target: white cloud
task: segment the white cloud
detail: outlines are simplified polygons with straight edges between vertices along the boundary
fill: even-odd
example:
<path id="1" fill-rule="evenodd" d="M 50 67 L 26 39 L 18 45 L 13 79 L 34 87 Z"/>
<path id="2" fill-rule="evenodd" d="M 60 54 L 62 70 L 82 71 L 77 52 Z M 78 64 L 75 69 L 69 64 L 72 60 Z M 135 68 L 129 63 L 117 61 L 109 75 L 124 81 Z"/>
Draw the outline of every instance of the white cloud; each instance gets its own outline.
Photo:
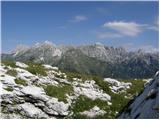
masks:
<path id="1" fill-rule="evenodd" d="M 115 21 L 113 22 L 106 22 L 103 26 L 103 27 L 114 30 L 120 34 L 124 36 L 136 36 L 143 31 L 143 27 L 147 25 L 141 24 L 140 24 L 133 22 L 127 22 L 119 21 Z"/>
<path id="2" fill-rule="evenodd" d="M 117 38 L 122 37 L 122 35 L 117 33 L 108 32 L 105 32 L 101 33 L 97 33 L 97 37 L 100 39 L 113 38 Z"/>
<path id="3" fill-rule="evenodd" d="M 148 26 L 147 29 L 157 31 L 159 31 L 159 27 L 157 26 Z"/>
<path id="4" fill-rule="evenodd" d="M 154 25 L 150 26 L 149 25 L 147 29 L 158 31 L 159 31 L 159 18 L 157 17 L 158 18 L 154 21 Z"/>
<path id="5" fill-rule="evenodd" d="M 72 20 L 69 21 L 74 22 L 79 22 L 87 20 L 87 17 L 83 15 L 79 15 L 75 16 Z"/>

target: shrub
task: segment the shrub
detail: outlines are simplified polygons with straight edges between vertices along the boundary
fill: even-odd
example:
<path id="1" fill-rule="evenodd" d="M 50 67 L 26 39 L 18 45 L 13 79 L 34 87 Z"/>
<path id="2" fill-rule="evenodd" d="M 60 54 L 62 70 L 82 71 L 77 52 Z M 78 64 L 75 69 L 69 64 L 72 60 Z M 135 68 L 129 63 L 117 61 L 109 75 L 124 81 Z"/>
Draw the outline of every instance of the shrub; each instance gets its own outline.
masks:
<path id="1" fill-rule="evenodd" d="M 47 95 L 58 98 L 58 100 L 66 102 L 66 94 L 71 94 L 73 91 L 73 87 L 69 85 L 60 86 L 46 85 L 48 86 L 44 87 L 44 89 Z"/>
<path id="2" fill-rule="evenodd" d="M 34 63 L 34 64 L 30 62 L 27 64 L 30 66 L 25 69 L 27 70 L 33 74 L 37 75 L 38 74 L 45 76 L 47 76 L 47 74 L 45 68 L 40 64 L 38 64 Z"/>
<path id="3" fill-rule="evenodd" d="M 83 112 L 83 111 L 92 109 L 94 106 L 97 106 L 101 109 L 106 111 L 106 114 L 105 114 L 101 116 L 97 116 L 94 118 L 110 118 L 111 114 L 110 116 L 110 105 L 109 107 L 107 101 L 104 101 L 99 99 L 93 100 L 85 96 L 81 95 L 82 96 L 79 96 L 75 103 L 74 103 L 72 108 L 71 109 L 73 112 L 74 113 L 72 117 L 75 118 L 80 118 L 78 117 L 83 118 L 87 118 L 87 116 L 82 115 L 81 116 L 79 112 Z"/>
<path id="4" fill-rule="evenodd" d="M 83 74 L 71 72 L 65 72 L 67 76 L 67 79 L 72 81 L 74 77 L 75 78 L 78 78 L 83 80 L 83 81 L 87 80 L 91 80 L 92 78 L 92 76 L 90 75 Z"/>
<path id="5" fill-rule="evenodd" d="M 15 68 L 16 67 L 16 63 L 13 61 L 2 61 L 3 64 L 7 66 L 9 66 Z"/>
<path id="6" fill-rule="evenodd" d="M 25 80 L 19 79 L 15 79 L 15 83 L 18 84 L 25 86 L 27 86 L 27 84 Z"/>
<path id="7" fill-rule="evenodd" d="M 17 71 L 13 69 L 9 70 L 7 72 L 8 75 L 15 76 L 17 75 Z"/>
<path id="8" fill-rule="evenodd" d="M 8 91 L 13 91 L 13 88 L 9 87 L 8 87 L 4 89 Z"/>
<path id="9" fill-rule="evenodd" d="M 144 88 L 144 84 L 146 82 L 140 79 L 138 80 L 123 80 L 123 82 L 131 82 L 132 84 L 131 88 L 129 89 L 127 89 L 127 93 L 129 93 L 133 95 L 133 96 L 138 95 Z"/>

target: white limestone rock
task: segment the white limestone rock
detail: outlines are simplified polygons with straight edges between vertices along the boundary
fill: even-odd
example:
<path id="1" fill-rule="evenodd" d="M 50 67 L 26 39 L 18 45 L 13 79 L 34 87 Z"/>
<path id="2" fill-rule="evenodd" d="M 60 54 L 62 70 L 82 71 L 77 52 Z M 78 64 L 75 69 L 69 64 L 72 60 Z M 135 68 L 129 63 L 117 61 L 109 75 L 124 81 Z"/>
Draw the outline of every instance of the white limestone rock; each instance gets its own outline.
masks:
<path id="1" fill-rule="evenodd" d="M 19 78 L 28 82 L 32 82 L 33 80 L 38 79 L 38 76 L 34 75 L 26 70 L 19 68 L 15 68 L 15 69 L 17 72 L 17 78 Z"/>
<path id="2" fill-rule="evenodd" d="M 16 85 L 15 81 L 14 81 L 16 78 L 12 76 L 2 73 L 0 73 L 0 80 L 1 80 L 3 84 L 12 85 Z"/>
<path id="3" fill-rule="evenodd" d="M 46 69 L 53 70 L 59 70 L 58 67 L 54 67 L 50 65 L 44 64 L 45 65 L 41 65 Z"/>
<path id="4" fill-rule="evenodd" d="M 59 102 L 57 98 L 47 96 L 42 88 L 41 88 L 34 86 L 26 86 L 28 87 L 24 87 L 21 91 L 26 95 L 31 95 L 31 99 L 32 97 L 35 101 L 36 99 L 36 104 L 34 105 L 38 106 L 42 106 L 44 107 L 43 110 L 44 111 L 48 114 L 56 115 L 60 115 L 64 116 L 68 115 L 68 112 L 69 104 L 65 104 L 64 102 Z M 45 107 L 44 105 L 45 103 Z"/>
<path id="5" fill-rule="evenodd" d="M 55 85 L 55 86 L 59 85 L 59 83 L 53 79 L 47 76 L 45 77 L 39 77 L 39 80 L 38 78 L 36 82 L 40 84 L 48 84 Z"/>
<path id="6" fill-rule="evenodd" d="M 104 81 L 116 86 L 120 86 L 122 84 L 120 82 L 114 79 L 110 78 L 104 78 Z"/>
<path id="7" fill-rule="evenodd" d="M 27 68 L 29 66 L 24 63 L 20 62 L 16 62 L 16 66 L 23 68 Z"/>
<path id="8" fill-rule="evenodd" d="M 46 114 L 40 109 L 34 106 L 33 104 L 29 103 L 25 103 L 23 104 L 22 104 L 18 106 L 21 114 L 27 117 L 32 118 L 48 118 L 48 115 Z"/>
<path id="9" fill-rule="evenodd" d="M 117 93 L 125 91 L 127 89 L 129 89 L 132 84 L 132 83 L 127 82 L 129 83 L 121 82 L 120 81 L 110 78 L 104 78 L 104 81 L 112 85 L 108 88 L 110 88 L 112 92 Z"/>
<path id="10" fill-rule="evenodd" d="M 30 95 L 31 97 L 35 99 L 39 99 L 43 101 L 46 101 L 50 98 L 48 97 L 47 97 L 43 89 L 39 87 L 33 86 L 25 86 L 25 88 L 24 86 L 22 90 L 21 88 L 21 92 L 26 95 Z"/>
<path id="11" fill-rule="evenodd" d="M 46 102 L 46 107 L 44 109 L 45 112 L 49 114 L 56 115 L 58 115 L 65 116 L 69 114 L 68 107 L 69 109 L 69 104 L 66 103 L 66 104 L 63 102 L 59 102 L 57 98 L 49 98 L 51 99 Z"/>
<path id="12" fill-rule="evenodd" d="M 95 85 L 95 81 L 91 80 L 92 81 L 85 81 L 85 83 L 79 83 L 77 86 L 77 83 L 75 87 L 74 85 L 74 92 L 77 96 L 82 95 L 84 95 L 93 100 L 98 99 L 104 100 L 105 101 L 109 101 L 111 100 L 111 96 L 110 96 L 107 94 L 102 91 L 104 90 L 100 90 L 96 84 Z"/>
<path id="13" fill-rule="evenodd" d="M 19 114 L 11 113 L 7 114 L 1 113 L 0 117 L 1 115 L 1 119 L 12 119 L 10 118 L 14 119 L 12 118 L 17 119 L 24 119 L 24 117 Z"/>
<path id="14" fill-rule="evenodd" d="M 6 68 L 5 70 L 5 65 L 1 64 L 0 65 L 0 72 L 3 73 L 7 72 Z"/>
<path id="15" fill-rule="evenodd" d="M 90 118 L 93 118 L 100 115 L 104 115 L 106 112 L 105 111 L 100 109 L 99 107 L 95 106 L 93 108 L 88 111 L 81 112 L 81 113 L 79 114 L 84 115 Z"/>

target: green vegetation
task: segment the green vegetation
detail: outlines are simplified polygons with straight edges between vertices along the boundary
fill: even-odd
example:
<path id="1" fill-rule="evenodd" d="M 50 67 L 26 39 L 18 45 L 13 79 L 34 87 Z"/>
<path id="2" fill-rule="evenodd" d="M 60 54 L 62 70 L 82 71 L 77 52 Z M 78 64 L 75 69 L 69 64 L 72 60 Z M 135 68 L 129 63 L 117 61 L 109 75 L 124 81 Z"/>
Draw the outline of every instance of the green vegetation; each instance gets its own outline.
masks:
<path id="1" fill-rule="evenodd" d="M 105 82 L 102 77 L 96 76 L 86 75 L 82 74 L 68 73 L 67 74 L 68 79 L 73 80 L 71 79 L 75 77 L 77 78 L 81 78 L 83 80 L 91 80 L 91 79 L 95 80 L 96 84 L 102 89 L 103 89 L 103 91 L 111 96 L 111 101 L 112 105 L 110 106 L 105 102 L 100 100 L 96 100 L 94 101 L 84 96 L 80 96 L 78 100 L 76 102 L 72 109 L 73 109 L 74 114 L 73 118 L 86 118 L 86 116 L 78 114 L 78 112 L 80 112 L 91 109 L 93 107 L 96 105 L 107 112 L 105 115 L 101 116 L 97 116 L 96 118 L 115 118 L 116 116 L 116 112 L 120 112 L 128 103 L 129 101 L 133 99 L 133 97 L 137 95 L 143 90 L 144 86 L 144 81 L 140 80 L 121 80 L 121 82 L 128 82 L 132 83 L 132 84 L 131 88 L 126 90 L 126 92 L 121 92 L 123 93 L 116 94 L 111 91 L 109 87 L 110 86 L 109 83 Z M 125 96 L 129 97 L 127 98 L 123 97 Z"/>
<path id="2" fill-rule="evenodd" d="M 17 71 L 13 69 L 11 69 L 7 71 L 7 74 L 12 76 L 16 76 L 17 75 Z"/>
<path id="3" fill-rule="evenodd" d="M 83 112 L 84 110 L 88 110 L 92 108 L 97 105 L 99 107 L 102 109 L 105 109 L 105 107 L 107 104 L 107 102 L 105 101 L 99 100 L 101 99 L 92 100 L 89 98 L 85 96 L 82 95 L 80 96 L 79 97 L 76 101 L 75 105 L 73 105 L 73 110 L 76 114 L 78 112 Z"/>
<path id="4" fill-rule="evenodd" d="M 13 91 L 13 88 L 12 87 L 8 87 L 4 89 L 8 91 Z"/>
<path id="5" fill-rule="evenodd" d="M 78 114 L 80 113 L 78 112 L 84 112 L 82 111 L 88 110 L 94 107 L 95 106 L 97 106 L 101 109 L 106 111 L 106 114 L 102 116 L 96 116 L 96 118 L 112 118 L 111 116 L 110 107 L 107 102 L 99 99 L 93 100 L 92 100 L 89 98 L 85 96 L 81 96 L 83 95 L 79 96 L 79 97 L 73 105 L 71 109 L 74 113 L 75 114 L 71 117 L 78 119 L 79 118 L 87 118 L 86 116 Z"/>
<path id="6" fill-rule="evenodd" d="M 3 64 L 7 66 L 9 66 L 15 68 L 16 67 L 16 63 L 13 61 L 6 60 L 1 62 L 3 63 Z"/>
<path id="7" fill-rule="evenodd" d="M 26 63 L 30 66 L 25 69 L 27 70 L 33 74 L 37 75 L 37 74 L 45 76 L 47 76 L 47 74 L 45 68 L 40 64 L 33 63 L 35 64 L 33 64 L 32 62 L 28 62 Z"/>
<path id="8" fill-rule="evenodd" d="M 88 74 L 97 75 L 103 75 L 103 73 L 105 69 L 106 65 L 105 65 L 106 63 L 102 61 L 98 61 L 97 59 L 89 57 L 83 54 L 80 50 L 76 49 L 71 49 L 67 51 L 57 64 L 54 65 L 56 66 L 61 70 L 83 74 L 87 74 L 90 75 Z"/>
<path id="9" fill-rule="evenodd" d="M 25 80 L 19 79 L 15 79 L 15 83 L 18 84 L 25 86 L 27 86 L 27 84 Z"/>
<path id="10" fill-rule="evenodd" d="M 117 110 L 118 112 L 120 111 L 126 106 L 131 99 L 133 99 L 133 95 L 134 96 L 138 95 L 143 89 L 144 87 L 144 81 L 142 80 L 124 80 L 120 82 L 128 82 L 132 83 L 132 84 L 131 88 L 126 90 L 126 92 L 121 92 L 123 93 L 116 94 L 112 92 L 111 91 L 109 87 L 109 84 L 102 80 L 104 79 L 100 77 L 96 77 L 92 78 L 96 81 L 96 85 L 97 83 L 100 87 L 102 89 L 108 94 L 110 95 L 112 99 L 111 100 L 112 105 L 110 109 L 114 114 Z M 127 99 L 128 98 L 123 97 L 125 96 L 129 96 L 127 95 L 131 95 L 132 97 Z M 111 115 L 114 117 L 112 118 L 115 118 L 115 114 Z"/>
<path id="11" fill-rule="evenodd" d="M 144 88 L 144 84 L 146 82 L 140 79 L 138 80 L 123 80 L 123 82 L 131 82 L 132 84 L 131 88 L 129 89 L 127 89 L 127 93 L 132 95 L 135 96 L 139 94 Z"/>
<path id="12" fill-rule="evenodd" d="M 56 74 L 55 73 L 55 77 L 63 79 L 65 79 L 65 74 L 61 73 L 60 75 Z"/>
<path id="13" fill-rule="evenodd" d="M 5 69 L 9 69 L 6 65 L 4 68 Z"/>
<path id="14" fill-rule="evenodd" d="M 5 77 L 5 75 L 1 75 L 1 77 Z"/>
<path id="15" fill-rule="evenodd" d="M 91 80 L 92 78 L 92 76 L 90 75 L 83 74 L 70 72 L 65 72 L 67 76 L 67 79 L 71 81 L 74 79 L 72 78 L 77 78 L 81 79 L 85 81 L 86 80 Z"/>
<path id="16" fill-rule="evenodd" d="M 45 88 L 44 89 L 47 95 L 58 98 L 59 101 L 63 101 L 66 102 L 66 94 L 70 94 L 69 95 L 73 92 L 73 87 L 69 85 L 58 86 L 48 85 L 43 87 Z"/>

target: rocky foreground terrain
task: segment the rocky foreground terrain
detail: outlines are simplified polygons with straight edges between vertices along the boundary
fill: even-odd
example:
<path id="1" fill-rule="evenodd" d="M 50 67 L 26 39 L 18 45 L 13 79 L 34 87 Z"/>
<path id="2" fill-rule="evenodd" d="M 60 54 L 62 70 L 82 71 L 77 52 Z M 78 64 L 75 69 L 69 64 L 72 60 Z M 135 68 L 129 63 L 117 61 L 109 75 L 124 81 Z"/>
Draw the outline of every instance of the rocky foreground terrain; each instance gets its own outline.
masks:
<path id="1" fill-rule="evenodd" d="M 134 100 L 130 101 L 126 107 L 124 109 L 119 115 L 117 118 L 124 119 L 124 118 L 127 119 L 158 119 L 159 117 L 159 73 L 157 72 L 155 76 L 155 77 L 145 84 L 145 88 L 143 92 L 137 96 Z"/>
<path id="2" fill-rule="evenodd" d="M 157 112 L 153 112 L 154 116 L 149 118 L 157 118 L 158 112 L 158 91 L 158 77 L 153 79 L 129 80 L 118 80 L 110 78 L 103 78 L 95 76 L 85 76 L 80 74 L 66 73 L 61 72 L 58 68 L 45 64 L 37 64 L 29 62 L 24 63 L 20 62 L 7 61 L 3 61 L 0 67 L 1 108 L 1 118 L 115 118 L 118 114 L 119 118 L 144 118 L 144 113 L 152 111 L 151 109 L 153 109 Z M 125 107 L 129 101 L 135 98 L 137 96 L 133 103 L 129 107 L 124 110 Z M 145 84 L 144 94 L 139 95 L 139 92 L 143 90 Z M 131 107 L 131 116 L 128 112 Z M 145 105 L 147 103 L 148 107 Z M 138 113 L 134 112 L 137 111 Z"/>

